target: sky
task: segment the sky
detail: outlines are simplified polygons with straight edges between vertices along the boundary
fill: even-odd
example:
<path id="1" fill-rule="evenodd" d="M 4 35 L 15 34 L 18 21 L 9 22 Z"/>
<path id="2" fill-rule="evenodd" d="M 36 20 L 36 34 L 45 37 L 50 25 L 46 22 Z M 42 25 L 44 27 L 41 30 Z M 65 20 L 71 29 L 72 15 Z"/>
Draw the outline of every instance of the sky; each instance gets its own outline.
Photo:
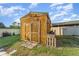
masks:
<path id="1" fill-rule="evenodd" d="M 2 22 L 7 26 L 9 26 L 14 22 L 20 23 L 20 18 L 25 15 L 29 13 L 30 12 L 48 12 L 50 19 L 52 23 L 67 22 L 68 21 L 79 20 L 79 3 L 0 3 L 0 22 Z"/>

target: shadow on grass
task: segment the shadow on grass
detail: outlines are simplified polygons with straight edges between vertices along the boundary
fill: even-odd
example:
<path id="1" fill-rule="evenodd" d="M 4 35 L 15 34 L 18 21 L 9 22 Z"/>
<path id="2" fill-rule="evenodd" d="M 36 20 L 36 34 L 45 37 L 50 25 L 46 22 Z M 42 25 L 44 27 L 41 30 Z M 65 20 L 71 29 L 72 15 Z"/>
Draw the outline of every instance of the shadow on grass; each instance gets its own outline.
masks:
<path id="1" fill-rule="evenodd" d="M 57 40 L 57 47 L 77 47 L 78 49 L 79 45 L 79 38 L 76 38 L 79 36 L 56 36 Z"/>

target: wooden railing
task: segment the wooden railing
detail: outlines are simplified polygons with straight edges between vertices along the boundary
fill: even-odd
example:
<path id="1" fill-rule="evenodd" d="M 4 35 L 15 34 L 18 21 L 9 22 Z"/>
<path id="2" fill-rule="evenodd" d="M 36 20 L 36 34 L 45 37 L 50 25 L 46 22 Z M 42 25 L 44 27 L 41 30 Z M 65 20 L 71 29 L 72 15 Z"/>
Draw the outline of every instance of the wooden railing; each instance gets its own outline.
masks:
<path id="1" fill-rule="evenodd" d="M 48 34 L 46 43 L 47 45 L 47 47 L 56 47 L 56 38 L 54 34 Z"/>

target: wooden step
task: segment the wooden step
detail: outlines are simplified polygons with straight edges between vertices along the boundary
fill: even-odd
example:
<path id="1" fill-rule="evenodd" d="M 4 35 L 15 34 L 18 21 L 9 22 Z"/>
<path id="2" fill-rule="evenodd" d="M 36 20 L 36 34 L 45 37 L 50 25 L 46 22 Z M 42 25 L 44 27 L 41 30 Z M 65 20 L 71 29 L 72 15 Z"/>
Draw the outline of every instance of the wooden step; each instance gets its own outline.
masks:
<path id="1" fill-rule="evenodd" d="M 23 46 L 30 49 L 35 48 L 33 47 L 37 46 L 38 43 L 34 41 L 25 41 L 27 42 L 23 42 L 22 45 Z"/>

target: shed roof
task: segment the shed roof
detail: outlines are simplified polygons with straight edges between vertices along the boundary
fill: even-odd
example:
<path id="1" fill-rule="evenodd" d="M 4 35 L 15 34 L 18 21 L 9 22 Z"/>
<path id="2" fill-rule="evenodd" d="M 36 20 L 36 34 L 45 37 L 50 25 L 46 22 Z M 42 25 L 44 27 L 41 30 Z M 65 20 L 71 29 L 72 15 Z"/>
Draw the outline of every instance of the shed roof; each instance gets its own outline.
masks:
<path id="1" fill-rule="evenodd" d="M 50 23 L 51 23 L 50 17 L 48 16 L 48 12 L 29 12 L 29 13 L 25 15 L 22 17 L 21 17 L 20 21 L 22 18 L 25 18 L 31 14 L 34 14 L 32 13 L 36 14 L 40 14 L 47 15 L 47 17 Z"/>
<path id="2" fill-rule="evenodd" d="M 48 14 L 48 12 L 29 12 L 31 13 L 35 13 L 44 14 Z"/>
<path id="3" fill-rule="evenodd" d="M 29 12 L 29 13 L 21 17 L 22 18 L 24 18 L 30 14 L 48 14 L 48 12 Z"/>

